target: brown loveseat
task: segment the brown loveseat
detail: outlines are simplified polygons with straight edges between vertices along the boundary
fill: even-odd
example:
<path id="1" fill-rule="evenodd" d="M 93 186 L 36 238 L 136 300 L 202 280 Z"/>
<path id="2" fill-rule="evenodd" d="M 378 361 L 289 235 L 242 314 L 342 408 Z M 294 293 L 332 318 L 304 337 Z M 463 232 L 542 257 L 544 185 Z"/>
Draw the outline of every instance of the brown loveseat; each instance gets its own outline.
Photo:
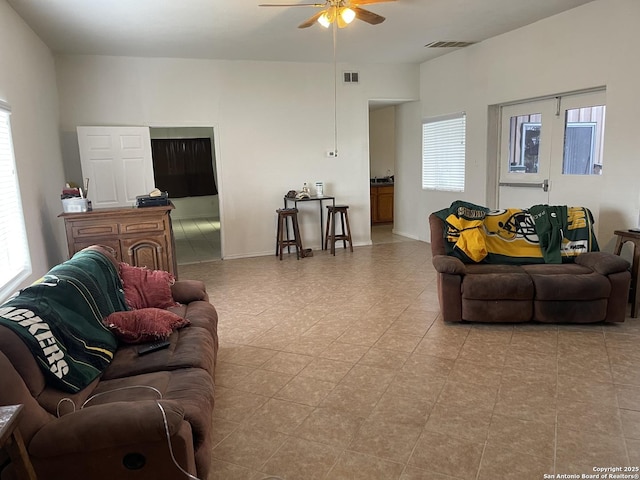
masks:
<path id="1" fill-rule="evenodd" d="M 507 264 L 482 262 L 467 262 L 448 254 L 446 246 L 445 222 L 435 212 L 429 216 L 431 239 L 432 262 L 437 272 L 438 296 L 443 319 L 449 322 L 471 321 L 476 322 L 520 322 L 535 321 L 549 323 L 569 323 L 624 322 L 629 292 L 630 281 L 629 262 L 619 257 L 605 252 L 587 252 L 576 256 L 574 262 L 568 263 Z"/>
<path id="2" fill-rule="evenodd" d="M 170 287 L 173 299 L 180 304 L 167 309 L 190 321 L 190 325 L 174 331 L 169 338 L 171 346 L 142 356 L 138 356 L 139 345 L 118 343 L 112 360 L 99 376 L 77 392 L 70 392 L 52 384 L 24 340 L 9 327 L 0 324 L 0 405 L 24 404 L 24 412 L 19 427 L 36 474 L 40 480 L 105 479 L 113 480 L 140 479 L 170 480 L 189 478 L 181 469 L 204 480 L 208 477 L 211 459 L 212 412 L 214 404 L 214 371 L 218 344 L 216 311 L 210 303 L 203 282 L 181 279 Z M 0 474 L 2 480 L 15 478 L 13 468 L 9 464 Z M 97 247 L 114 264 L 118 264 L 107 250 Z M 52 281 L 50 276 L 44 276 L 45 282 Z M 0 307 L 0 315 L 9 309 Z"/>

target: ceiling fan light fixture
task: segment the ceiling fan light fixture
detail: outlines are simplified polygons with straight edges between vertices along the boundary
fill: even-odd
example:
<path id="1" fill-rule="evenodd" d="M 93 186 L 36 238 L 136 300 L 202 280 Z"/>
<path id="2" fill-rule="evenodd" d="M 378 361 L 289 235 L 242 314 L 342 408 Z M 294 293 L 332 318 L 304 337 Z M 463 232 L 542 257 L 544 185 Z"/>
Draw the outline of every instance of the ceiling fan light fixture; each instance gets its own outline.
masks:
<path id="1" fill-rule="evenodd" d="M 343 7 L 340 13 L 340 15 L 342 19 L 347 24 L 351 23 L 354 19 L 355 19 L 356 15 L 355 11 L 348 7 Z"/>
<path id="2" fill-rule="evenodd" d="M 328 28 L 331 24 L 332 23 L 328 16 L 326 11 L 325 11 L 318 18 L 317 22 L 325 28 Z"/>

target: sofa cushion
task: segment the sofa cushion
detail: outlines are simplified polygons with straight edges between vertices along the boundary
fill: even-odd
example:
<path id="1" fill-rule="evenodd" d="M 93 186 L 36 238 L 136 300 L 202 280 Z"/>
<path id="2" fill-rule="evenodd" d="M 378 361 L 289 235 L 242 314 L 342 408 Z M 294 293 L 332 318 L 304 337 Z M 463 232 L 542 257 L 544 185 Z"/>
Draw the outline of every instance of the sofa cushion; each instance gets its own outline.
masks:
<path id="1" fill-rule="evenodd" d="M 526 274 L 522 267 L 517 265 L 499 264 L 466 264 L 465 267 L 465 273 L 474 274 L 499 274 L 503 275 L 508 274 Z"/>
<path id="2" fill-rule="evenodd" d="M 575 275 L 584 275 L 593 273 L 593 269 L 576 263 L 574 264 L 564 264 L 560 265 L 556 264 L 524 265 L 522 267 L 523 271 L 531 275 L 543 275 L 543 276 L 564 274 Z"/>
<path id="3" fill-rule="evenodd" d="M 112 313 L 103 321 L 116 336 L 120 340 L 125 343 L 140 343 L 158 340 L 162 340 L 168 338 L 174 330 L 188 325 L 189 321 L 170 311 L 157 308 L 142 308 L 142 309 Z"/>
<path id="4" fill-rule="evenodd" d="M 561 300 L 549 300 L 541 301 L 537 300 L 533 302 L 534 316 L 536 321 L 547 323 L 594 323 L 606 320 L 607 316 L 608 299 L 600 298 L 602 299 L 585 299 L 582 301 L 569 300 L 565 301 Z"/>
<path id="5" fill-rule="evenodd" d="M 186 368 L 197 367 L 207 371 L 212 375 L 214 370 L 215 353 L 217 349 L 214 339 L 206 328 L 190 326 L 174 332 L 169 338 L 170 344 L 168 348 L 159 350 L 146 355 L 139 356 L 137 352 L 138 348 L 136 345 L 124 345 L 119 348 L 113 360 L 104 372 L 102 378 L 104 380 L 124 377 L 160 371 L 169 371 Z"/>
<path id="6" fill-rule="evenodd" d="M 531 301 L 534 295 L 534 288 L 530 276 L 523 272 L 520 273 L 513 272 L 509 273 L 489 273 L 467 274 L 464 278 L 462 286 L 462 299 L 495 300 L 527 300 Z"/>
<path id="7" fill-rule="evenodd" d="M 213 306 L 213 305 L 206 301 L 193 301 L 186 305 L 181 305 L 167 309 L 190 321 L 192 326 L 206 328 L 217 340 L 217 325 L 218 319 L 217 312 Z"/>
<path id="8" fill-rule="evenodd" d="M 208 295 L 206 291 L 206 285 L 201 280 L 176 280 L 171 286 L 171 291 L 174 301 L 184 304 L 196 301 L 209 301 Z"/>
<path id="9" fill-rule="evenodd" d="M 508 299 L 494 300 L 462 299 L 462 316 L 466 321 L 481 322 L 525 322 L 531 320 L 533 315 L 533 305 L 531 299 L 523 300 L 512 300 Z"/>
<path id="10" fill-rule="evenodd" d="M 536 301 L 577 301 L 607 299 L 611 292 L 611 286 L 609 281 L 606 277 L 596 273 L 582 274 L 575 274 L 559 273 L 554 275 L 544 274 L 531 274 L 536 293 L 535 297 Z"/>
<path id="11" fill-rule="evenodd" d="M 576 257 L 576 263 L 586 266 L 603 275 L 608 275 L 625 271 L 629 269 L 631 265 L 628 261 L 617 255 L 613 255 L 603 252 L 590 252 Z"/>

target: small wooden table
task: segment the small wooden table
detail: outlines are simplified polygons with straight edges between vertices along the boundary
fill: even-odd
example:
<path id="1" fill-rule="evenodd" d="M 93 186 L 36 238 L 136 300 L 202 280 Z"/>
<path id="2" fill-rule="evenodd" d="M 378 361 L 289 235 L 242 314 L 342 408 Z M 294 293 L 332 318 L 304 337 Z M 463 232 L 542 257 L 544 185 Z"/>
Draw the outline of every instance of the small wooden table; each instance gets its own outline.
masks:
<path id="1" fill-rule="evenodd" d="M 0 406 L 0 448 L 6 450 L 15 468 L 18 479 L 23 480 L 36 480 L 37 478 L 24 444 L 22 437 L 18 428 L 19 420 L 23 412 L 23 405 L 13 405 L 11 406 Z"/>
<path id="2" fill-rule="evenodd" d="M 617 242 L 613 253 L 619 256 L 622 249 L 623 244 L 627 242 L 634 243 L 631 282 L 631 300 L 632 298 L 631 315 L 632 318 L 637 318 L 638 314 L 638 305 L 640 301 L 640 289 L 638 289 L 638 277 L 640 261 L 640 232 L 625 230 L 617 230 L 613 233 L 618 237 Z"/>
<path id="3" fill-rule="evenodd" d="M 312 196 L 305 198 L 298 199 L 294 197 L 284 197 L 284 205 L 287 209 L 287 202 L 292 202 L 295 208 L 298 208 L 298 203 L 301 202 L 318 201 L 319 205 L 320 221 L 320 243 L 321 249 L 327 249 L 326 245 L 324 245 L 323 228 L 323 222 L 324 224 L 322 207 L 323 205 L 323 201 L 331 201 L 333 206 L 335 206 L 335 196 Z"/>

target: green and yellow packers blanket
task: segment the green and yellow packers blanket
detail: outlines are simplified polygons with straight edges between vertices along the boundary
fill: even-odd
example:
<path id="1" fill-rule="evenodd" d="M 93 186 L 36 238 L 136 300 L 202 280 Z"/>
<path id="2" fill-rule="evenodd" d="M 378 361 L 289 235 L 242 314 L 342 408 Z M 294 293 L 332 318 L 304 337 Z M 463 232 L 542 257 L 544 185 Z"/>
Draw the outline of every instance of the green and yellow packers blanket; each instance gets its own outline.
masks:
<path id="1" fill-rule="evenodd" d="M 526 209 L 514 209 L 492 210 L 466 202 L 456 201 L 448 208 L 433 213 L 444 221 L 445 248 L 448 255 L 456 256 L 468 264 L 476 262 L 518 264 L 553 263 L 571 262 L 581 253 L 600 250 L 593 229 L 593 216 L 587 208 L 579 207 L 536 205 Z"/>
<path id="2" fill-rule="evenodd" d="M 67 261 L 54 267 L 43 277 L 0 306 L 0 324 L 13 330 L 26 344 L 42 369 L 49 384 L 66 391 L 77 392 L 85 387 L 101 374 L 111 361 L 117 346 L 116 338 L 103 323 L 103 319 L 113 312 L 128 310 L 117 269 L 110 260 L 98 251 L 83 250 Z"/>

